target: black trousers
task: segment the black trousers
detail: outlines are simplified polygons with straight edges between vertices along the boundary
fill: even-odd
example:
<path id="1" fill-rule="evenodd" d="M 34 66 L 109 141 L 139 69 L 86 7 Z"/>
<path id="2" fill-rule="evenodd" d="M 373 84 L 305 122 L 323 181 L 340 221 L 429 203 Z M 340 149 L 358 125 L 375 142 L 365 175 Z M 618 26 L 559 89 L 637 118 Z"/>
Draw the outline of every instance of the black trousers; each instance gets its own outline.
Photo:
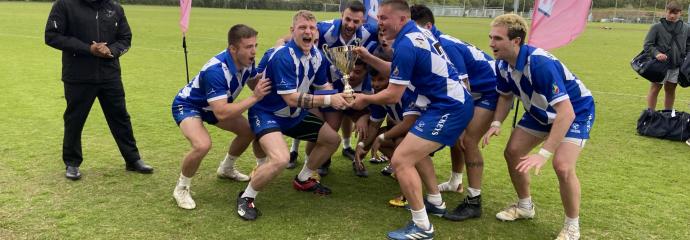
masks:
<path id="1" fill-rule="evenodd" d="M 72 83 L 64 82 L 64 92 L 67 106 L 63 116 L 64 120 L 63 159 L 66 166 L 80 166 L 83 160 L 81 142 L 81 136 L 84 125 L 95 99 L 98 98 L 111 132 L 123 157 L 126 162 L 133 162 L 140 159 L 139 153 L 133 133 L 129 115 L 126 109 L 124 88 L 120 80 L 96 84 Z"/>

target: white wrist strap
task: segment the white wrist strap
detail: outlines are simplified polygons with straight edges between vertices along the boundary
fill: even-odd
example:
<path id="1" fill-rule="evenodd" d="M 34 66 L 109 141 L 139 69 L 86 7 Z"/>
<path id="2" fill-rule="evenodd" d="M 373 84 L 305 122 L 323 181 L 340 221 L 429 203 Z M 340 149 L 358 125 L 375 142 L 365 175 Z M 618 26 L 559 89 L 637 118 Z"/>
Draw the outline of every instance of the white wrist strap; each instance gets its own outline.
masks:
<path id="1" fill-rule="evenodd" d="M 330 106 L 331 102 L 331 96 L 333 95 L 325 95 L 324 97 L 323 104 L 326 106 Z"/>
<path id="2" fill-rule="evenodd" d="M 365 147 L 365 143 L 360 141 L 361 142 L 358 142 L 357 146 L 361 148 L 364 148 Z"/>
<path id="3" fill-rule="evenodd" d="M 380 141 L 384 141 L 385 140 L 384 133 L 383 133 L 379 135 L 378 134 L 378 138 Z"/>
<path id="4" fill-rule="evenodd" d="M 549 159 L 553 156 L 553 153 L 543 148 L 540 148 L 539 152 L 538 153 L 539 155 L 544 157 L 544 158 L 548 160 Z"/>
<path id="5" fill-rule="evenodd" d="M 502 123 L 499 121 L 493 121 L 490 126 L 492 127 L 499 128 L 501 127 Z"/>

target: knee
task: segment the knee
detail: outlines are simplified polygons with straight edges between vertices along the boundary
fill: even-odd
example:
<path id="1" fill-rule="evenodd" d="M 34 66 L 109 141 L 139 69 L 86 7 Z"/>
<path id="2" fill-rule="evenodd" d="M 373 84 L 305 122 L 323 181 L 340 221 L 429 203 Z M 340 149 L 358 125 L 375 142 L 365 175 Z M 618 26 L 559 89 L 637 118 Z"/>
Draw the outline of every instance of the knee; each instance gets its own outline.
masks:
<path id="1" fill-rule="evenodd" d="M 504 156 L 506 160 L 511 161 L 517 159 L 518 159 L 522 156 L 520 156 L 520 150 L 515 147 L 508 145 L 504 151 Z"/>
<path id="2" fill-rule="evenodd" d="M 575 173 L 575 167 L 567 164 L 560 164 L 554 163 L 553 167 L 559 179 L 567 179 Z"/>
<path id="3" fill-rule="evenodd" d="M 467 135 L 463 137 L 462 142 L 463 145 L 466 151 L 477 149 L 478 149 L 478 144 L 480 139 L 473 136 Z"/>
<path id="4" fill-rule="evenodd" d="M 289 161 L 289 154 L 280 152 L 281 153 L 275 152 L 268 154 L 269 162 L 271 165 L 278 169 L 282 169 L 286 168 Z"/>
<path id="5" fill-rule="evenodd" d="M 319 143 L 330 146 L 337 146 L 340 144 L 341 140 L 339 135 L 334 131 L 329 131 L 319 136 L 318 143 Z"/>
<path id="6" fill-rule="evenodd" d="M 210 139 L 203 139 L 205 140 L 201 140 L 193 142 L 192 145 L 193 151 L 205 154 L 209 152 L 212 146 Z"/>

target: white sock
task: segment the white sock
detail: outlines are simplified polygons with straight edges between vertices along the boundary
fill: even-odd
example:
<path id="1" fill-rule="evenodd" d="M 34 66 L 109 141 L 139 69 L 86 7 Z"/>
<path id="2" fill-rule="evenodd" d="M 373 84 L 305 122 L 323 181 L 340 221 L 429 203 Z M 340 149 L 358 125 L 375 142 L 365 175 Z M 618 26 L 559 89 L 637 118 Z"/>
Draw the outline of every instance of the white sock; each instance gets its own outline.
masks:
<path id="1" fill-rule="evenodd" d="M 462 179 L 463 173 L 452 172 L 451 176 L 449 180 L 449 184 L 452 186 L 457 186 L 462 183 Z"/>
<path id="2" fill-rule="evenodd" d="M 265 157 L 263 158 L 256 158 L 257 167 L 258 166 L 259 166 L 265 163 L 267 158 Z"/>
<path id="3" fill-rule="evenodd" d="M 427 198 L 426 196 L 427 201 L 436 206 L 439 206 L 443 204 L 443 202 L 442 197 L 440 193 L 436 194 L 427 194 Z"/>
<path id="4" fill-rule="evenodd" d="M 299 181 L 305 181 L 309 178 L 310 178 L 313 172 L 313 170 L 309 169 L 306 164 L 306 160 L 305 163 L 301 171 L 298 175 L 297 177 Z"/>
<path id="5" fill-rule="evenodd" d="M 429 229 L 431 225 L 426 212 L 425 207 L 421 209 L 416 211 L 415 210 L 411 210 L 412 215 L 412 219 L 415 225 L 425 230 Z"/>
<path id="6" fill-rule="evenodd" d="M 346 138 L 342 138 L 343 149 L 349 149 L 351 148 L 350 143 L 350 138 L 348 137 Z"/>
<path id="7" fill-rule="evenodd" d="M 570 218 L 566 216 L 565 215 L 565 220 L 564 222 L 565 224 L 574 226 L 578 228 L 579 228 L 579 216 L 575 218 Z"/>
<path id="8" fill-rule="evenodd" d="M 247 197 L 252 198 L 256 198 L 259 192 L 252 188 L 251 184 L 248 184 L 244 192 L 241 197 L 243 198 Z"/>
<path id="9" fill-rule="evenodd" d="M 180 176 L 178 180 L 177 186 L 181 186 L 180 187 L 184 186 L 189 187 L 191 184 L 192 177 L 187 177 L 180 173 Z"/>
<path id="10" fill-rule="evenodd" d="M 518 202 L 518 207 L 525 209 L 531 209 L 533 208 L 533 204 L 532 201 L 531 196 L 523 199 L 519 199 Z"/>
<path id="11" fill-rule="evenodd" d="M 238 157 L 239 156 L 233 156 L 227 153 L 221 165 L 224 169 L 233 169 L 234 167 L 235 162 Z"/>
<path id="12" fill-rule="evenodd" d="M 470 187 L 468 187 L 469 197 L 473 198 L 474 197 L 479 196 L 481 193 L 481 189 L 477 189 Z"/>
<path id="13" fill-rule="evenodd" d="M 291 151 L 292 152 L 298 152 L 299 148 L 300 140 L 297 139 L 293 139 L 291 146 L 290 152 Z"/>

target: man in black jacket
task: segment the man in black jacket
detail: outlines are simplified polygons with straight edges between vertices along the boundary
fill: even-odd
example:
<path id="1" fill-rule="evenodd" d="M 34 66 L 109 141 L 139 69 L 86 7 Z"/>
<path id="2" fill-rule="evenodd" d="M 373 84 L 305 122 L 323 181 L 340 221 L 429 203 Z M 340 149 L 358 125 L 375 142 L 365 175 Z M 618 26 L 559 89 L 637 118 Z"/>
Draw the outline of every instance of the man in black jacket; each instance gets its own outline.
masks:
<path id="1" fill-rule="evenodd" d="M 644 41 L 644 47 L 646 51 L 659 61 L 667 63 L 669 68 L 663 81 L 659 83 L 652 82 L 647 97 L 648 108 L 653 111 L 656 109 L 658 95 L 663 85 L 665 94 L 664 105 L 664 110 L 669 110 L 673 109 L 675 97 L 675 90 L 678 82 L 679 72 L 679 68 L 683 63 L 684 56 L 690 49 L 690 41 L 686 41 L 690 30 L 687 24 L 680 20 L 682 7 L 677 1 L 670 1 L 666 6 L 666 16 L 660 19 L 660 22 L 652 25 Z"/>
<path id="2" fill-rule="evenodd" d="M 66 166 L 66 177 L 73 180 L 80 179 L 79 167 L 82 161 L 81 140 L 81 132 L 94 100 L 98 98 L 112 134 L 125 161 L 127 170 L 142 173 L 153 173 L 153 168 L 141 161 L 134 137 L 129 115 L 126 109 L 124 89 L 121 80 L 119 57 L 126 53 L 130 46 L 132 34 L 122 7 L 111 0 L 57 0 L 52 7 L 45 30 L 45 40 L 46 44 L 62 51 L 62 78 L 67 106 L 64 115 L 63 160 Z"/>

